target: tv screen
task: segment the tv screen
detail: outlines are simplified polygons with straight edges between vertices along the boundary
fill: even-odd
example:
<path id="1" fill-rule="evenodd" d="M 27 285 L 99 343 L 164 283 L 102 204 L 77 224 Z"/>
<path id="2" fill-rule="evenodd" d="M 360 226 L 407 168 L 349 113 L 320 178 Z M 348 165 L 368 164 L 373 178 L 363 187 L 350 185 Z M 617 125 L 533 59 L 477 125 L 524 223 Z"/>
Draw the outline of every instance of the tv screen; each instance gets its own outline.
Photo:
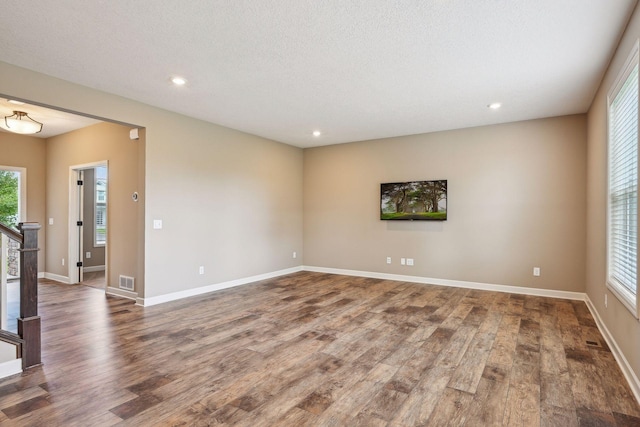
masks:
<path id="1" fill-rule="evenodd" d="M 433 220 L 442 221 L 447 219 L 447 180 L 435 180 L 431 181 L 417 181 L 394 183 L 381 183 L 380 214 L 380 220 Z"/>

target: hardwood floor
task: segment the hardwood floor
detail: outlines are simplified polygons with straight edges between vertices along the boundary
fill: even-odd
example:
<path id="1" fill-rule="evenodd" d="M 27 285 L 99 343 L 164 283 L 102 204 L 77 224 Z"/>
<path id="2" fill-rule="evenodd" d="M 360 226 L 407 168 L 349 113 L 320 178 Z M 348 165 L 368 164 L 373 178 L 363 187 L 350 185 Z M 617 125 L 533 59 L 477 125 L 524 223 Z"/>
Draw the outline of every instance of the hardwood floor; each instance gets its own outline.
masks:
<path id="1" fill-rule="evenodd" d="M 640 426 L 640 408 L 583 302 L 304 272 L 144 309 L 89 287 L 62 285 L 44 280 L 40 285 L 44 365 L 0 382 L 0 426 L 105 426 L 117 424 L 136 426 L 180 425 L 299 426 L 373 426 L 454 425 L 557 426 Z"/>
<path id="2" fill-rule="evenodd" d="M 96 272 L 86 272 L 82 275 L 84 280 L 81 283 L 82 285 L 91 287 L 100 290 L 105 291 L 106 287 L 105 271 L 98 271 Z"/>

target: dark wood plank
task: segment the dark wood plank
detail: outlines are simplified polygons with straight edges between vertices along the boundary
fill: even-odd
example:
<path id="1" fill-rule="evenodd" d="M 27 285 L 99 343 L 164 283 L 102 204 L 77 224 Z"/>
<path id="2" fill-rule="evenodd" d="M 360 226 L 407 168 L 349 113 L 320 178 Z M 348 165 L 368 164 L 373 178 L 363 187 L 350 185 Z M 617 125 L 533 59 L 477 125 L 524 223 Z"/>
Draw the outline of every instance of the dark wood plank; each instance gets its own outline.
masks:
<path id="1" fill-rule="evenodd" d="M 462 426 L 465 424 L 467 413 L 470 408 L 469 404 L 473 399 L 473 395 L 469 393 L 447 387 L 441 397 L 429 420 L 429 425 L 440 426 L 438 425 L 457 426 Z"/>
<path id="2" fill-rule="evenodd" d="M 472 426 L 474 422 L 478 425 L 487 426 L 502 426 L 506 406 L 508 389 L 509 389 L 508 370 L 504 367 L 490 367 L 486 366 L 483 375 L 479 382 L 472 402 L 470 403 L 467 415 L 467 419 Z"/>
<path id="3" fill-rule="evenodd" d="M 430 417 L 434 411 L 453 373 L 453 369 L 441 366 L 435 366 L 426 372 L 391 419 L 389 425 L 393 426 L 426 425 Z"/>
<path id="4" fill-rule="evenodd" d="M 540 409 L 539 386 L 532 384 L 515 382 L 517 383 L 510 383 L 504 415 L 503 422 L 504 426 L 535 426 L 540 424 Z"/>
<path id="5" fill-rule="evenodd" d="M 476 333 L 463 358 L 458 365 L 450 382 L 449 387 L 469 393 L 475 393 L 485 367 L 485 364 L 490 352 L 495 336 L 491 334 L 481 333 Z"/>

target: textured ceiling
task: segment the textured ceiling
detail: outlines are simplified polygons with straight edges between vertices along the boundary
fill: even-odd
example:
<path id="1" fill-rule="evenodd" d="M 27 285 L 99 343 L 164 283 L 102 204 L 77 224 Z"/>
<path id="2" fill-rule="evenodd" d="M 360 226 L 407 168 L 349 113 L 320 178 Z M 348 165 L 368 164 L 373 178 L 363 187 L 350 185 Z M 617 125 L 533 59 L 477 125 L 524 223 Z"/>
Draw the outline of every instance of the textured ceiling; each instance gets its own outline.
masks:
<path id="1" fill-rule="evenodd" d="M 0 60 L 80 84 L 229 127 L 301 147 L 356 141 L 585 112 L 637 0 L 322 0 L 263 1 L 173 0 L 41 0 L 4 3 L 0 21 Z M 168 79 L 177 74 L 189 80 L 185 87 L 173 87 Z M 485 106 L 498 101 L 504 106 L 495 112 Z M 322 131 L 320 138 L 311 136 L 315 129 Z"/>

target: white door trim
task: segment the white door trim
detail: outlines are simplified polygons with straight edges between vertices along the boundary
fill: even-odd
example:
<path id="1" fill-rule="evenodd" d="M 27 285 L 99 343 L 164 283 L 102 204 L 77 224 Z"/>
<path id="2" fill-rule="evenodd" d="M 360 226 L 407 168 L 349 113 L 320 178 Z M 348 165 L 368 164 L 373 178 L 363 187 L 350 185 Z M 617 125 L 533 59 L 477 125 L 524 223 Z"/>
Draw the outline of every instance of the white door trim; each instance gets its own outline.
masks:
<path id="1" fill-rule="evenodd" d="M 79 283 L 79 270 L 76 264 L 82 260 L 80 256 L 82 248 L 78 238 L 77 227 L 76 220 L 77 222 L 76 214 L 79 209 L 79 187 L 77 184 L 77 172 L 82 170 L 91 169 L 98 167 L 108 167 L 108 159 L 103 161 L 88 163 L 77 165 L 73 165 L 69 167 L 69 200 L 68 223 L 68 273 L 69 283 L 74 284 Z M 107 250 L 105 250 L 105 266 L 108 266 L 108 259 Z M 107 228 L 107 235 L 110 233 Z"/>

